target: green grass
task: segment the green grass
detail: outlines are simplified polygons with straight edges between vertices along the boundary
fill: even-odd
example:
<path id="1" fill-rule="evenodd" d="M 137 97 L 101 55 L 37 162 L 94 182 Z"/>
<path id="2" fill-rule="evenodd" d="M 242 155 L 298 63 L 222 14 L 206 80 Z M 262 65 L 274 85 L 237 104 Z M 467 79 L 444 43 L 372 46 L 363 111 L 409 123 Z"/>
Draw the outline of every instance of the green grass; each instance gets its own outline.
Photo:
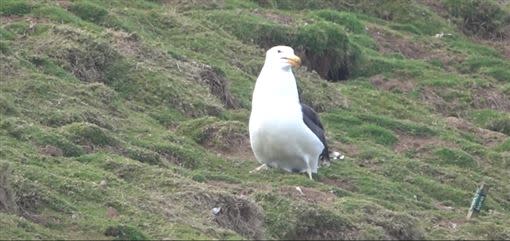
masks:
<path id="1" fill-rule="evenodd" d="M 508 239 L 509 210 L 507 170 L 510 166 L 508 98 L 510 94 L 507 78 L 509 66 L 502 53 L 490 45 L 471 39 L 471 35 L 486 37 L 485 29 L 467 29 L 457 21 L 465 12 L 452 13 L 452 25 L 429 6 L 408 1 L 258 1 L 224 0 L 199 4 L 194 1 L 127 0 L 35 1 L 10 0 L 0 3 L 0 77 L 0 193 L 1 239 L 298 239 Z M 290 44 L 303 59 L 305 66 L 295 71 L 302 100 L 317 110 L 325 127 L 331 151 L 340 151 L 346 157 L 321 168 L 313 181 L 303 174 L 274 170 L 248 173 L 259 165 L 250 151 L 248 129 L 252 90 L 268 47 L 278 44 Z M 491 185 L 484 208 L 478 217 L 464 221 L 472 196 L 481 180 Z M 230 107 L 204 78 L 208 74 L 224 79 L 228 94 L 238 105 Z M 400 38 L 391 39 L 393 52 L 383 52 L 374 28 Z M 423 53 L 412 59 L 398 49 L 409 47 L 403 38 Z M 446 118 L 452 116 L 469 121 L 468 127 L 452 125 Z M 486 22 L 495 27 L 499 22 L 501 10 L 492 9 L 495 16 Z M 441 32 L 454 34 L 441 38 L 432 37 Z M 215 215 L 210 211 L 218 206 L 222 211 Z M 304 191 L 302 196 L 296 189 L 297 185 Z M 479 133 L 472 128 L 488 129 Z"/>

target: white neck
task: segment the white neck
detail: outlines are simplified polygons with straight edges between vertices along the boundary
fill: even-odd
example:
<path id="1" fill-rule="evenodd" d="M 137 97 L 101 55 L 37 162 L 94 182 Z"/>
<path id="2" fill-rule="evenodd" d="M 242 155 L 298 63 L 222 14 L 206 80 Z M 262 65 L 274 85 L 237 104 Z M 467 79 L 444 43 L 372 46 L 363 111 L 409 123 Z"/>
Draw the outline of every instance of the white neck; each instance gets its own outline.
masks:
<path id="1" fill-rule="evenodd" d="M 295 78 L 290 67 L 278 68 L 271 67 L 264 65 L 258 78 L 254 89 L 252 103 L 252 109 L 258 108 L 259 106 L 264 108 L 269 106 L 274 107 L 287 105 L 290 103 L 298 105 L 299 103 L 299 99 L 296 82 Z"/>

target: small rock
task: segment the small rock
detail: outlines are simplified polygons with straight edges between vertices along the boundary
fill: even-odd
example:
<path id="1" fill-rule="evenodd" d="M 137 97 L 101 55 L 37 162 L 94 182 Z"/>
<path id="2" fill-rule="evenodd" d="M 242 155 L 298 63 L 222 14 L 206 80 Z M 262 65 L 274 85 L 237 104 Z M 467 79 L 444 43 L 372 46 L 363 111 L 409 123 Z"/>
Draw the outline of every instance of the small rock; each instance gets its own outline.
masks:
<path id="1" fill-rule="evenodd" d="M 213 214 L 214 215 L 218 215 L 221 211 L 221 207 L 216 207 L 211 210 Z"/>

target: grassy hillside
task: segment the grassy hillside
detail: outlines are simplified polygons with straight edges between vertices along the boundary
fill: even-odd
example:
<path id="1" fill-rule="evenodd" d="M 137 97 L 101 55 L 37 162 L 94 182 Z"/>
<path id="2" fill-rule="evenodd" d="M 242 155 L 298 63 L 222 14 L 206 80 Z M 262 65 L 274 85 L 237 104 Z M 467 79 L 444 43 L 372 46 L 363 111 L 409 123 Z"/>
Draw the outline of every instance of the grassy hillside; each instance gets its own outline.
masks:
<path id="1" fill-rule="evenodd" d="M 510 239 L 510 4 L 500 1 L 419 0 L 367 1 L 213 0 L 209 1 L 159 0 L 97 0 L 67 1 L 3 0 L 0 4 L 0 115 L 0 239 L 382 239 Z M 305 66 L 296 71 L 302 101 L 320 111 L 331 148 L 347 156 L 319 169 L 318 181 L 310 181 L 307 176 L 275 170 L 249 174 L 258 165 L 250 150 L 247 128 L 252 90 L 267 48 L 279 44 L 291 45 L 304 60 Z M 474 192 L 481 181 L 491 187 L 480 216 L 468 221 L 465 217 Z"/>

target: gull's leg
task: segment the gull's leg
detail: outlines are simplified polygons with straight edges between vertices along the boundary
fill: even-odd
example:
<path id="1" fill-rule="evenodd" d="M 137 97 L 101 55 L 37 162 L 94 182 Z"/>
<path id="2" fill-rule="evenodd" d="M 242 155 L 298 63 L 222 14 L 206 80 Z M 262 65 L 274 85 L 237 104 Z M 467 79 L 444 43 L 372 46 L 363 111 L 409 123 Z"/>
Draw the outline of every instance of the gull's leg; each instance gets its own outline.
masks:
<path id="1" fill-rule="evenodd" d="M 253 173 L 257 172 L 261 170 L 267 170 L 268 168 L 266 164 L 262 164 L 262 165 L 250 171 L 249 173 Z"/>
<path id="2" fill-rule="evenodd" d="M 305 161 L 307 166 L 307 170 L 306 171 L 311 181 L 312 179 L 313 181 L 312 174 L 312 169 L 310 165 L 310 163 L 308 157 L 305 157 Z"/>

